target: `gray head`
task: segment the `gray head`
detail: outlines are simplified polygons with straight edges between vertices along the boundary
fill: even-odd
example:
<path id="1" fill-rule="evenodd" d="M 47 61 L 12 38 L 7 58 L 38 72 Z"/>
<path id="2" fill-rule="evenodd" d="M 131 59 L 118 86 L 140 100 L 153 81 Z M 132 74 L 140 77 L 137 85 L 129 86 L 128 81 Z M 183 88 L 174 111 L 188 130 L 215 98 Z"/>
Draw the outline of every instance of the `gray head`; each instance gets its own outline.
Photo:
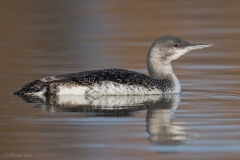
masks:
<path id="1" fill-rule="evenodd" d="M 168 36 L 164 36 L 156 39 L 152 45 L 149 51 L 148 56 L 154 56 L 160 60 L 164 62 L 170 62 L 177 59 L 178 58 L 182 55 L 192 50 L 205 48 L 208 47 L 212 46 L 212 44 L 191 44 L 176 37 Z M 151 55 L 152 54 L 154 55 Z"/>
<path id="2" fill-rule="evenodd" d="M 182 55 L 192 50 L 196 49 L 200 49 L 212 46 L 212 44 L 207 45 L 205 44 L 191 44 L 180 39 L 176 37 L 168 36 L 164 36 L 156 39 L 152 45 L 148 53 L 147 60 L 147 66 L 150 77 L 154 78 L 155 79 L 162 79 L 165 77 L 171 77 L 171 78 L 174 82 L 175 86 L 178 86 L 175 92 L 175 93 L 179 93 L 180 91 L 180 84 L 175 75 L 172 69 L 171 62 L 171 61 L 175 60 L 181 56 Z"/>

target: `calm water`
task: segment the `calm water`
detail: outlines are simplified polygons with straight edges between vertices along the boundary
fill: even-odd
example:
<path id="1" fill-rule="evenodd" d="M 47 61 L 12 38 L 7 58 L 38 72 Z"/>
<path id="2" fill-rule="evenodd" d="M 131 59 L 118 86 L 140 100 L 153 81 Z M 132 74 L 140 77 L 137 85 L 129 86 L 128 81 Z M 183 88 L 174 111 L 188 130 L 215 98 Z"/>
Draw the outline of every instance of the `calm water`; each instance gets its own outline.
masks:
<path id="1" fill-rule="evenodd" d="M 0 1 L 0 70 L 1 74 L 0 93 L 0 159 L 5 159 L 9 156 L 15 159 L 45 159 L 119 160 L 124 159 L 157 159 L 239 159 L 240 152 L 240 40 L 239 1 L 235 0 L 210 1 L 206 0 L 198 1 L 177 0 L 169 1 L 112 1 L 108 0 L 100 1 L 36 1 L 29 0 L 21 1 Z M 148 50 L 152 42 L 158 37 L 164 35 L 173 35 L 192 43 L 214 43 L 213 47 L 188 53 L 173 63 L 174 70 L 182 85 L 182 94 L 169 97 L 152 96 L 114 97 L 49 97 L 45 99 L 29 99 L 10 95 L 28 82 L 46 76 L 94 69 L 113 68 L 124 68 L 147 74 L 145 58 Z"/>

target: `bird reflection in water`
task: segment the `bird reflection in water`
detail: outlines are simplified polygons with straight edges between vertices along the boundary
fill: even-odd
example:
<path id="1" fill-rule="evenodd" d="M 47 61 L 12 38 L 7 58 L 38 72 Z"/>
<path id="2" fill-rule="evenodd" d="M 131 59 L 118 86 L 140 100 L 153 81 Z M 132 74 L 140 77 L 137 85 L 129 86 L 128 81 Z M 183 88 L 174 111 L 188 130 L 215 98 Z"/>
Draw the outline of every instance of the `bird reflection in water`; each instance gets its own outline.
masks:
<path id="1" fill-rule="evenodd" d="M 179 145 L 185 140 L 187 135 L 184 128 L 179 123 L 175 123 L 171 121 L 174 110 L 176 110 L 179 104 L 181 99 L 180 94 L 173 94 L 171 95 L 156 95 L 122 96 L 76 96 L 72 95 L 58 96 L 36 97 L 32 97 L 24 96 L 22 98 L 29 103 L 34 103 L 37 107 L 41 107 L 44 111 L 49 112 L 83 112 L 85 116 L 128 116 L 135 112 L 133 111 L 146 110 L 147 108 L 146 123 L 146 129 L 149 134 L 149 140 L 154 143 L 164 145 Z"/>
<path id="2" fill-rule="evenodd" d="M 167 145 L 177 145 L 181 144 L 183 140 L 186 140 L 187 133 L 185 132 L 185 128 L 177 123 L 172 122 L 171 120 L 174 110 L 176 110 L 180 102 L 181 98 L 179 94 L 173 94 L 175 95 L 170 95 L 166 97 L 166 96 L 161 98 L 158 102 L 153 104 L 148 108 L 146 118 L 146 125 L 147 131 L 150 135 L 149 139 L 150 141 L 158 144 Z"/>

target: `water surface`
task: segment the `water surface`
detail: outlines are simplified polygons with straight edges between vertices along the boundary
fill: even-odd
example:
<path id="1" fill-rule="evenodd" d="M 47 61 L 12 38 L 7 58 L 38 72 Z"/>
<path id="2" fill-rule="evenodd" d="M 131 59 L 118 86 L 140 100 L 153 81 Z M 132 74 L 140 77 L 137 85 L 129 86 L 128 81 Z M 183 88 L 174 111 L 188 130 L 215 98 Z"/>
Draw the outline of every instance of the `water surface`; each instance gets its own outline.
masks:
<path id="1" fill-rule="evenodd" d="M 107 0 L 101 1 L 36 1 L 20 1 L 0 1 L 0 51 L 1 56 L 0 67 L 1 76 L 0 111 L 0 156 L 2 160 L 9 155 L 16 158 L 17 154 L 22 156 L 27 155 L 34 159 L 82 159 L 86 160 L 141 159 L 239 159 L 240 153 L 240 95 L 239 89 L 240 83 L 240 52 L 239 37 L 240 33 L 239 8 L 240 2 L 236 0 L 210 1 L 175 1 L 121 1 L 115 2 Z M 166 103 L 159 97 L 157 107 L 153 107 L 157 99 L 144 97 L 112 98 L 106 97 L 91 99 L 53 98 L 46 102 L 39 100 L 27 100 L 10 94 L 28 82 L 45 76 L 96 69 L 111 68 L 121 68 L 133 70 L 146 74 L 146 55 L 151 44 L 156 38 L 165 35 L 173 35 L 192 43 L 198 43 L 215 44 L 211 48 L 193 51 L 185 55 L 173 63 L 173 67 L 182 85 L 181 99 L 174 108 L 170 107 L 176 105 L 171 98 Z M 92 102 L 81 106 L 78 102 Z M 57 103 L 61 100 L 61 105 Z"/>

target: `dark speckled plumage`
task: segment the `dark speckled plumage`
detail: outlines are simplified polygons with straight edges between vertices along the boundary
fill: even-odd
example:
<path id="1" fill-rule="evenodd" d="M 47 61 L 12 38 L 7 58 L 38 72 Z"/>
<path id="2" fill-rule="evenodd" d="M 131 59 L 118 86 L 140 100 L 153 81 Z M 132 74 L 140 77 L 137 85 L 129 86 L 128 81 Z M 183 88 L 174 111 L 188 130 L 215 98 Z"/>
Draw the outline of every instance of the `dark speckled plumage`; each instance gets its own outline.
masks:
<path id="1" fill-rule="evenodd" d="M 133 71 L 126 70 L 122 69 L 103 69 L 105 70 L 100 70 L 92 72 L 90 74 L 78 77 L 75 77 L 71 78 L 71 81 L 81 84 L 86 85 L 90 85 L 95 83 L 99 83 L 102 81 L 110 81 L 123 84 L 132 85 L 138 85 L 143 86 L 150 89 L 157 88 L 162 90 L 171 88 L 172 83 L 170 79 L 167 78 L 167 77 L 160 80 L 157 80 L 149 77 L 143 74 Z"/>
<path id="2" fill-rule="evenodd" d="M 63 75 L 49 76 L 39 80 L 36 80 L 26 85 L 20 90 L 14 93 L 15 94 L 20 95 L 25 93 L 29 93 L 39 91 L 41 91 L 45 86 L 47 91 L 45 94 L 56 94 L 58 90 L 58 86 L 61 85 L 69 85 L 74 86 L 76 85 L 89 86 L 100 83 L 103 81 L 108 81 L 115 82 L 120 84 L 133 85 L 137 85 L 145 87 L 149 89 L 149 90 L 156 89 L 162 90 L 163 92 L 172 88 L 173 83 L 170 78 L 164 77 L 162 78 L 164 79 L 158 80 L 154 79 L 147 76 L 138 72 L 121 69 L 106 69 L 102 70 L 96 70 L 83 72 L 73 73 Z"/>

